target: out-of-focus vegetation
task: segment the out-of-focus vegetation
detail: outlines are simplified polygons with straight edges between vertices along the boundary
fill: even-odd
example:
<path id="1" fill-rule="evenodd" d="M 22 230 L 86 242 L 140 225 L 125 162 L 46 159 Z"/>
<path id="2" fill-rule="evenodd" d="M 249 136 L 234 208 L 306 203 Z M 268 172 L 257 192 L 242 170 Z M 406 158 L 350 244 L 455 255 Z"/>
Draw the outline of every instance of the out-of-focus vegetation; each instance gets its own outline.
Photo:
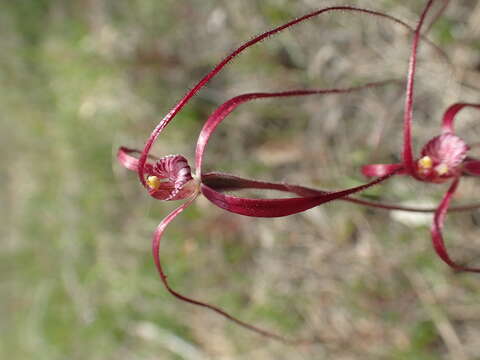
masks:
<path id="1" fill-rule="evenodd" d="M 155 226 L 176 204 L 151 200 L 140 187 L 134 174 L 122 170 L 113 159 L 119 144 L 140 148 L 154 125 L 187 90 L 231 49 L 260 32 L 321 6 L 343 3 L 331 1 L 98 0 L 15 0 L 0 3 L 0 172 L 1 186 L 0 311 L 0 359 L 306 359 L 476 359 L 480 353 L 480 278 L 473 274 L 454 274 L 434 255 L 429 238 L 429 218 L 382 212 L 338 202 L 284 219 L 251 219 L 225 213 L 202 200 L 171 224 L 162 247 L 162 258 L 173 286 L 187 294 L 220 305 L 241 318 L 292 337 L 317 336 L 325 340 L 316 346 L 299 349 L 268 341 L 235 326 L 212 313 L 175 300 L 161 286 L 150 256 L 150 237 Z M 370 90 L 351 95 L 264 101 L 242 107 L 217 131 L 207 155 L 209 169 L 330 189 L 342 188 L 364 182 L 358 168 L 368 161 L 391 161 L 398 158 L 401 140 L 402 88 L 392 85 L 380 90 Z M 404 79 L 410 42 L 405 30 L 384 20 L 338 13 L 312 21 L 250 49 L 193 100 L 163 134 L 154 151 L 159 155 L 180 153 L 192 159 L 196 135 L 209 112 L 229 97 L 245 91 L 349 86 L 392 77 Z M 417 149 L 438 132 L 441 113 L 450 103 L 460 100 L 479 102 L 480 8 L 475 1 L 454 1 L 429 35 L 449 53 L 453 66 L 446 64 L 431 47 L 423 45 L 419 64 L 415 135 Z M 474 261 L 480 253 L 477 212 L 452 215 L 446 225 L 446 236 L 454 257 Z M 418 204 L 436 204 L 444 189 L 397 179 L 364 195 L 370 198 Z M 414 25 L 424 1 L 362 1 L 356 5 L 384 10 Z M 478 113 L 465 111 L 458 129 L 471 142 L 479 142 Z M 478 198 L 478 180 L 466 181 L 457 202 Z"/>

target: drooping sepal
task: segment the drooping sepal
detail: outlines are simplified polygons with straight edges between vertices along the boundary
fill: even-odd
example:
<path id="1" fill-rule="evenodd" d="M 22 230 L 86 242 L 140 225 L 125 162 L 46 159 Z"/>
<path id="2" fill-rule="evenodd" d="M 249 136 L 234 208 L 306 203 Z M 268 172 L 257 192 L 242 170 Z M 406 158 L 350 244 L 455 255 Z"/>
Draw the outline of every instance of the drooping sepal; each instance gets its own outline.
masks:
<path id="1" fill-rule="evenodd" d="M 178 299 L 190 304 L 209 309 L 210 310 L 237 324 L 238 325 L 265 337 L 277 340 L 287 344 L 295 345 L 310 344 L 316 341 L 315 339 L 289 339 L 280 335 L 251 324 L 236 317 L 219 307 L 193 298 L 183 294 L 172 288 L 170 284 L 166 273 L 162 265 L 160 257 L 160 247 L 162 238 L 167 227 L 171 222 L 194 202 L 198 194 L 196 192 L 190 199 L 181 205 L 164 218 L 157 227 L 153 235 L 152 244 L 152 252 L 155 265 L 158 273 L 163 284 L 168 292 Z"/>
<path id="2" fill-rule="evenodd" d="M 451 259 L 446 248 L 443 237 L 442 232 L 446 215 L 452 198 L 459 184 L 459 178 L 456 178 L 451 185 L 434 214 L 434 218 L 431 229 L 432 242 L 435 250 L 439 257 L 454 270 L 472 272 L 480 272 L 480 268 L 474 268 L 461 265 Z"/>

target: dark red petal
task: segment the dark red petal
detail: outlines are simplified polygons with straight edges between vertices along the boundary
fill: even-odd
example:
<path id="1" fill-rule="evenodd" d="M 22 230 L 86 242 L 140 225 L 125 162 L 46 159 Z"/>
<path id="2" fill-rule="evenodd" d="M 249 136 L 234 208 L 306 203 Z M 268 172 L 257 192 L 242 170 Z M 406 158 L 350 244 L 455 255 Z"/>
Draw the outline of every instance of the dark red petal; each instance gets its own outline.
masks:
<path id="1" fill-rule="evenodd" d="M 197 196 L 197 194 L 165 217 L 157 227 L 153 235 L 152 246 L 152 251 L 156 268 L 164 285 L 168 292 L 177 298 L 188 303 L 210 309 L 231 321 L 249 330 L 257 333 L 266 337 L 290 344 L 305 344 L 315 342 L 312 340 L 293 340 L 287 339 L 282 336 L 265 330 L 245 322 L 235 317 L 218 307 L 183 295 L 172 288 L 169 283 L 166 275 L 163 269 L 160 258 L 160 246 L 161 240 L 166 228 L 175 218 L 177 216 L 193 203 Z"/>
<path id="2" fill-rule="evenodd" d="M 246 102 L 257 99 L 270 98 L 285 97 L 302 96 L 322 94 L 322 95 L 333 94 L 347 93 L 359 90 L 386 85 L 386 84 L 396 82 L 393 80 L 387 80 L 385 81 L 369 83 L 361 86 L 349 88 L 339 89 L 309 90 L 296 90 L 267 93 L 269 92 L 243 94 L 230 99 L 218 107 L 209 117 L 205 123 L 201 131 L 197 142 L 195 162 L 197 177 L 201 177 L 201 171 L 204 153 L 210 137 L 221 122 L 234 110 L 240 105 Z"/>
<path id="3" fill-rule="evenodd" d="M 227 56 L 211 71 L 196 84 L 169 112 L 160 122 L 155 128 L 151 134 L 145 145 L 138 163 L 138 172 L 139 178 L 143 185 L 147 187 L 144 174 L 145 170 L 144 165 L 150 150 L 159 135 L 163 130 L 177 114 L 189 101 L 193 96 L 215 76 L 230 62 L 238 55 L 248 48 L 259 42 L 297 24 L 325 13 L 334 11 L 343 12 L 354 12 L 366 14 L 383 18 L 389 20 L 402 26 L 407 29 L 412 30 L 410 26 L 402 21 L 390 15 L 375 11 L 348 6 L 336 6 L 321 9 L 305 15 L 257 36 L 239 47 Z M 424 40 L 434 47 L 443 57 L 448 58 L 438 47 L 427 39 Z"/>
<path id="4" fill-rule="evenodd" d="M 256 217 L 283 217 L 301 212 L 330 201 L 341 198 L 354 193 L 359 192 L 384 181 L 395 174 L 394 173 L 381 177 L 369 183 L 356 187 L 340 191 L 325 193 L 319 195 L 296 198 L 264 199 L 243 198 L 224 194 L 213 189 L 204 184 L 201 185 L 201 191 L 210 201 L 221 208 L 231 212 L 247 216 Z"/>
<path id="5" fill-rule="evenodd" d="M 467 174 L 475 176 L 480 176 L 480 161 L 478 160 L 471 160 L 469 161 L 465 161 L 463 164 L 463 169 Z"/>
<path id="6" fill-rule="evenodd" d="M 476 272 L 480 272 L 480 268 L 473 268 L 462 266 L 453 261 L 449 256 L 443 240 L 442 231 L 444 224 L 445 217 L 452 197 L 456 190 L 459 182 L 459 178 L 455 179 L 446 193 L 435 213 L 433 223 L 431 229 L 432 240 L 434 248 L 436 252 L 442 260 L 455 270 L 460 271 Z"/>
<path id="7" fill-rule="evenodd" d="M 442 122 L 442 132 L 445 133 L 454 133 L 454 121 L 455 117 L 459 111 L 466 107 L 471 107 L 475 108 L 480 109 L 480 104 L 466 103 L 457 103 L 452 105 L 445 111 Z"/>
<path id="8" fill-rule="evenodd" d="M 202 183 L 215 190 L 220 192 L 247 189 L 267 189 L 287 192 L 305 197 L 327 194 L 328 192 L 324 190 L 315 189 L 286 183 L 270 182 L 248 179 L 229 174 L 213 172 L 202 175 Z M 349 196 L 345 196 L 338 200 L 346 201 L 369 207 L 385 210 L 394 210 L 410 212 L 429 213 L 435 212 L 438 208 L 424 208 L 410 207 L 370 201 L 356 198 Z M 449 208 L 449 212 L 469 211 L 480 208 L 480 203 L 468 204 Z"/>
<path id="9" fill-rule="evenodd" d="M 403 152 L 403 163 L 408 173 L 415 177 L 416 177 L 414 160 L 412 142 L 412 137 L 411 133 L 413 117 L 414 89 L 414 82 L 415 76 L 417 55 L 422 25 L 423 25 L 426 16 L 433 3 L 433 0 L 429 0 L 424 9 L 420 17 L 419 21 L 415 30 L 412 44 L 412 48 L 409 63 L 407 79 L 406 94 L 404 110 L 404 128 L 403 135 L 404 139 Z"/>
<path id="10" fill-rule="evenodd" d="M 402 172 L 403 168 L 403 164 L 397 163 L 399 164 L 371 164 L 363 166 L 361 170 L 362 174 L 368 177 L 374 177 L 383 176 L 389 174 L 393 172 L 397 172 L 397 175 L 404 173 Z"/>

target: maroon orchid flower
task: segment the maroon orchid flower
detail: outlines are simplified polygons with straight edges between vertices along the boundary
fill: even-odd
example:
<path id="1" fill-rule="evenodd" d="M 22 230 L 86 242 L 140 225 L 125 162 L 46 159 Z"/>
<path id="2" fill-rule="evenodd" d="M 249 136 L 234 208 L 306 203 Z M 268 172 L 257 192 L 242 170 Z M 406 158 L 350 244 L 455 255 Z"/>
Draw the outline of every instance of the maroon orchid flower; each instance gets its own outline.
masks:
<path id="1" fill-rule="evenodd" d="M 449 208 L 450 203 L 462 176 L 480 176 L 480 160 L 467 156 L 470 147 L 459 137 L 454 133 L 453 122 L 456 114 L 462 109 L 466 107 L 480 108 L 480 104 L 458 103 L 449 107 L 444 114 L 441 134 L 431 139 L 423 148 L 418 159 L 414 161 L 411 142 L 404 142 L 403 163 L 393 164 L 377 164 L 367 165 L 362 168 L 363 174 L 367 176 L 384 176 L 394 173 L 398 175 L 408 175 L 420 181 L 440 184 L 451 180 L 451 184 L 435 212 L 431 230 L 432 242 L 437 253 L 442 260 L 454 269 L 460 271 L 480 272 L 480 268 L 473 268 L 460 265 L 453 261 L 448 254 L 443 239 L 442 230 L 446 214 Z M 405 117 L 406 121 L 405 128 L 411 129 L 411 113 Z M 478 205 L 470 205 L 470 209 L 478 208 Z M 410 105 L 408 111 L 412 111 Z"/>
<path id="2" fill-rule="evenodd" d="M 461 177 L 465 175 L 480 176 L 480 161 L 466 155 L 470 147 L 459 137 L 455 135 L 454 126 L 454 118 L 463 108 L 470 107 L 480 109 L 480 104 L 458 103 L 451 105 L 445 112 L 443 117 L 441 134 L 431 139 L 423 148 L 418 159 L 414 159 L 411 132 L 413 119 L 414 85 L 418 48 L 420 39 L 420 32 L 427 13 L 435 0 L 429 0 L 415 29 L 408 69 L 404 115 L 404 140 L 402 158 L 403 162 L 395 164 L 379 164 L 367 165 L 362 168 L 362 173 L 367 176 L 385 176 L 389 174 L 408 175 L 419 181 L 440 184 L 451 180 L 451 184 L 435 212 L 431 230 L 431 235 L 434 248 L 441 259 L 455 270 L 461 271 L 480 272 L 480 268 L 474 268 L 460 265 L 452 260 L 448 254 L 443 238 L 442 231 L 446 214 L 453 196 L 458 186 Z M 474 204 L 471 208 L 477 208 Z"/>
<path id="3" fill-rule="evenodd" d="M 429 142 L 422 151 L 420 159 L 415 161 L 412 154 L 411 125 L 412 121 L 414 80 L 417 49 L 421 38 L 445 57 L 444 53 L 421 34 L 421 28 L 434 0 L 429 0 L 415 29 L 393 16 L 376 11 L 347 6 L 329 7 L 310 13 L 264 33 L 243 44 L 225 58 L 174 106 L 153 131 L 142 151 L 121 147 L 117 155 L 119 162 L 128 169 L 137 172 L 141 182 L 151 196 L 157 199 L 169 201 L 186 199 L 186 201 L 161 221 L 153 235 L 152 248 L 155 264 L 165 287 L 172 295 L 186 302 L 208 308 L 244 327 L 267 337 L 290 343 L 308 343 L 313 340 L 290 340 L 242 321 L 217 307 L 185 296 L 172 289 L 165 274 L 159 256 L 160 242 L 166 228 L 174 218 L 185 210 L 201 194 L 217 206 L 233 213 L 254 217 L 280 217 L 295 214 L 336 199 L 387 210 L 400 210 L 418 212 L 435 212 L 432 234 L 436 251 L 444 261 L 456 269 L 474 271 L 479 270 L 459 266 L 448 257 L 441 234 L 444 218 L 460 177 L 465 174 L 480 175 L 480 162 L 467 156 L 468 146 L 453 132 L 453 120 L 458 111 L 467 106 L 480 107 L 474 104 L 456 104 L 449 108 L 444 116 L 443 133 Z M 344 94 L 368 88 L 377 87 L 400 82 L 393 80 L 369 83 L 362 86 L 340 89 L 306 90 L 295 90 L 276 92 L 258 92 L 239 95 L 220 105 L 207 119 L 197 140 L 194 175 L 184 156 L 174 155 L 158 158 L 149 154 L 151 147 L 163 130 L 192 97 L 241 52 L 263 40 L 301 22 L 329 12 L 350 12 L 379 17 L 398 24 L 414 34 L 413 45 L 408 74 L 405 113 L 403 162 L 398 164 L 374 164 L 363 167 L 362 171 L 364 175 L 377 177 L 372 181 L 356 187 L 338 191 L 326 191 L 290 184 L 247 179 L 229 174 L 215 172 L 203 173 L 202 167 L 205 150 L 210 138 L 220 123 L 240 105 L 256 99 L 277 98 L 299 96 Z M 418 180 L 439 183 L 452 180 L 452 184 L 438 209 L 422 209 L 368 201 L 350 196 L 381 183 L 395 175 L 409 175 Z M 295 196 L 285 198 L 265 199 L 238 197 L 225 192 L 242 189 L 261 189 L 278 190 Z M 480 206 L 474 204 L 453 208 L 448 211 L 460 211 L 469 210 Z"/>

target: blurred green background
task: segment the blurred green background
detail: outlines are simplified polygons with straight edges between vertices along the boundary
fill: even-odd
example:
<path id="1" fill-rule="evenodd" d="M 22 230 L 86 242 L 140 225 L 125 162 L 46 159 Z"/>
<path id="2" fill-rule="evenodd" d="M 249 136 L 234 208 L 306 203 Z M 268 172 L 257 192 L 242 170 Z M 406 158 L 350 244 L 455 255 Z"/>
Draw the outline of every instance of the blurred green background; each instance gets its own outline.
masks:
<path id="1" fill-rule="evenodd" d="M 150 254 L 150 236 L 156 225 L 177 204 L 156 202 L 145 194 L 135 175 L 119 167 L 114 158 L 119 145 L 141 148 L 152 129 L 173 104 L 228 52 L 258 33 L 314 9 L 343 1 L 238 0 L 234 1 L 196 0 L 18 0 L 0 2 L 0 114 L 1 180 L 0 317 L 0 359 L 480 359 L 480 278 L 474 274 L 453 274 L 433 253 L 429 236 L 430 218 L 371 210 L 341 201 L 283 219 L 252 219 L 225 213 L 201 199 L 174 222 L 167 232 L 161 254 L 172 285 L 184 293 L 221 306 L 242 319 L 291 337 L 320 337 L 320 344 L 304 348 L 289 347 L 251 334 L 208 311 L 175 300 L 162 288 Z M 243 106 L 218 130 L 207 153 L 207 169 L 330 189 L 344 188 L 365 182 L 358 169 L 365 163 L 397 160 L 401 142 L 402 88 L 392 85 L 351 95 L 265 101 Z M 241 56 L 192 101 L 162 135 L 155 148 L 156 155 L 181 153 L 193 162 L 194 142 L 204 120 L 214 108 L 230 97 L 245 91 L 340 87 L 405 76 L 410 39 L 404 29 L 389 22 L 364 16 L 338 14 L 316 19 L 262 43 Z M 415 137 L 417 149 L 438 131 L 442 110 L 457 100 L 479 102 L 480 60 L 480 7 L 473 0 L 452 2 L 429 35 L 448 52 L 453 65 L 446 64 L 430 46 L 423 45 L 419 63 Z M 446 225 L 446 235 L 454 257 L 473 262 L 480 252 L 478 212 L 451 216 Z M 435 205 L 446 187 L 427 186 L 408 180 L 396 179 L 363 195 L 370 199 Z M 414 24 L 425 1 L 355 1 L 356 5 L 382 10 Z M 465 110 L 458 130 L 473 143 L 480 133 L 477 114 Z M 474 180 L 467 180 L 458 195 L 458 202 L 478 198 Z"/>

